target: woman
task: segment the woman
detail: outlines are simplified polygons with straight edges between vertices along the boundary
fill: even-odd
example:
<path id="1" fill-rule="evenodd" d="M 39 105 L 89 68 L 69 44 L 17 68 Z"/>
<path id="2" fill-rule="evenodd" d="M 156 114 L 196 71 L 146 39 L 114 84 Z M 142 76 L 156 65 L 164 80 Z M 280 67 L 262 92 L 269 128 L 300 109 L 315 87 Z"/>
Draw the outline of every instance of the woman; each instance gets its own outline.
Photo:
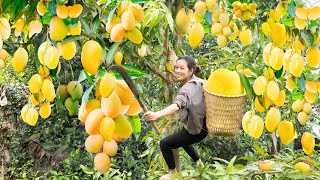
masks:
<path id="1" fill-rule="evenodd" d="M 169 173 L 161 177 L 160 180 L 171 179 L 173 175 L 177 172 L 176 170 L 174 158 L 172 150 L 177 148 L 182 147 L 193 160 L 195 162 L 199 165 L 203 166 L 203 164 L 198 153 L 197 153 L 192 144 L 199 142 L 205 138 L 208 133 L 206 128 L 205 121 L 205 104 L 204 95 L 202 89 L 202 85 L 194 74 L 200 71 L 200 69 L 196 64 L 195 59 L 189 56 L 185 56 L 177 59 L 174 65 L 174 69 L 175 71 L 177 80 L 180 82 L 181 87 L 179 91 L 172 104 L 164 109 L 157 112 L 148 111 L 143 115 L 149 120 L 155 120 L 161 117 L 175 113 L 177 111 L 179 111 L 180 120 L 183 122 L 183 127 L 184 127 L 181 131 L 169 136 L 165 138 L 160 141 L 160 147 L 165 160 L 170 170 Z"/>

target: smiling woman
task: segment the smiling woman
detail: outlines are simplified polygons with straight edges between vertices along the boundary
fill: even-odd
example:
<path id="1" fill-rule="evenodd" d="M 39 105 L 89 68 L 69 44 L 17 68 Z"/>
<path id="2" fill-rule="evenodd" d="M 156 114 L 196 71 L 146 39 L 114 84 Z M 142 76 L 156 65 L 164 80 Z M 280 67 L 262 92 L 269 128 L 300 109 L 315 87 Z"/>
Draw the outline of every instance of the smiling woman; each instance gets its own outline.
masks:
<path id="1" fill-rule="evenodd" d="M 183 129 L 180 131 L 165 138 L 160 141 L 160 147 L 165 160 L 170 170 L 168 174 L 161 177 L 160 180 L 171 179 L 173 175 L 177 172 L 173 155 L 172 150 L 177 148 L 182 147 L 193 160 L 198 164 L 203 165 L 199 155 L 192 145 L 193 144 L 199 142 L 205 138 L 208 133 L 206 128 L 205 119 L 206 118 L 204 95 L 202 89 L 202 83 L 194 74 L 200 72 L 200 68 L 196 64 L 195 59 L 189 56 L 185 56 L 174 59 L 178 59 L 173 62 L 177 80 L 180 82 L 180 89 L 172 104 L 161 111 L 155 112 L 149 111 L 144 114 L 148 120 L 155 120 L 161 117 L 172 114 L 179 110 L 180 121 L 181 120 L 183 124 Z"/>

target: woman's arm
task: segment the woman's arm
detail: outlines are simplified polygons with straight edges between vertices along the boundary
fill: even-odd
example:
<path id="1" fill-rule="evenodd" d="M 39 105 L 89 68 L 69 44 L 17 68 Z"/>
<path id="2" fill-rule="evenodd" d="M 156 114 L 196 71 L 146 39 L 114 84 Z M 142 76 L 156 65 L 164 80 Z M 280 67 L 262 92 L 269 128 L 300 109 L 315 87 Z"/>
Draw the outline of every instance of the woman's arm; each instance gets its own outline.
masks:
<path id="1" fill-rule="evenodd" d="M 144 114 L 145 117 L 149 120 L 155 120 L 161 117 L 172 114 L 179 110 L 179 108 L 177 104 L 171 104 L 171 105 L 162 110 L 155 112 L 149 111 Z"/>

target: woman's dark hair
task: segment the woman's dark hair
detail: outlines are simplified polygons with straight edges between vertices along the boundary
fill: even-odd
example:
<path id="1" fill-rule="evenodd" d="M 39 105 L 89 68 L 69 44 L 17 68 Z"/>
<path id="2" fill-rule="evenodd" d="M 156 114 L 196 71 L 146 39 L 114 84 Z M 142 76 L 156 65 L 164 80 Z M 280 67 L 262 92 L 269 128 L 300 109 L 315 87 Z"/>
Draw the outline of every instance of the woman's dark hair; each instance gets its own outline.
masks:
<path id="1" fill-rule="evenodd" d="M 180 60 L 185 60 L 185 61 L 187 64 L 188 69 L 192 70 L 193 69 L 194 74 L 196 74 L 200 72 L 201 72 L 201 70 L 200 66 L 196 65 L 196 61 L 193 57 L 189 56 L 182 56 L 178 58 L 177 61 Z"/>

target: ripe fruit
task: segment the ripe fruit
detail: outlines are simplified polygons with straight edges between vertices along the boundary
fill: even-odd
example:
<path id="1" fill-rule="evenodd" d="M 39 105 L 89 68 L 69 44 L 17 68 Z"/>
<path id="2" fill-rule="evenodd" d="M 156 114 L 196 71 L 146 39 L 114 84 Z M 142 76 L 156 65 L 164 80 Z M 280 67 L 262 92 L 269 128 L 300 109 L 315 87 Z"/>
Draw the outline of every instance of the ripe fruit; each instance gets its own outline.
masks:
<path id="1" fill-rule="evenodd" d="M 311 93 L 317 93 L 317 83 L 314 81 L 309 81 L 305 80 L 305 84 L 306 90 L 307 90 Z"/>
<path id="2" fill-rule="evenodd" d="M 85 105 L 83 103 L 79 109 L 78 117 L 81 122 L 85 123 L 88 116 L 91 111 L 92 113 L 92 111 L 101 107 L 100 102 L 98 99 L 90 99 L 90 101 L 89 99 Z"/>
<path id="3" fill-rule="evenodd" d="M 253 89 L 256 95 L 262 95 L 265 91 L 267 88 L 268 81 L 267 80 L 264 76 L 260 76 L 254 81 L 253 88 Z"/>
<path id="4" fill-rule="evenodd" d="M 315 146 L 315 140 L 312 134 L 308 132 L 304 132 L 302 136 L 301 141 L 304 152 L 308 155 L 312 154 L 313 151 Z"/>
<path id="5" fill-rule="evenodd" d="M 111 33 L 111 31 L 114 26 L 115 25 L 121 23 L 121 19 L 118 17 L 113 17 L 110 22 L 109 20 L 106 26 L 106 31 L 109 33 Z"/>
<path id="6" fill-rule="evenodd" d="M 263 58 L 266 65 L 270 66 L 269 59 L 270 55 L 273 45 L 274 44 L 270 43 L 266 45 L 263 50 Z"/>
<path id="7" fill-rule="evenodd" d="M 9 56 L 8 52 L 4 49 L 0 49 L 0 59 L 3 59 L 1 60 L 6 61 L 7 60 Z"/>
<path id="8" fill-rule="evenodd" d="M 223 28 L 221 24 L 219 23 L 214 23 L 213 25 L 212 23 L 211 31 L 212 35 L 220 35 L 222 32 Z"/>
<path id="9" fill-rule="evenodd" d="M 40 107 L 40 112 L 39 110 L 40 116 L 44 119 L 45 119 L 49 117 L 51 113 L 51 107 L 49 102 L 47 102 L 43 103 Z"/>
<path id="10" fill-rule="evenodd" d="M 202 1 L 197 1 L 194 6 L 195 13 L 197 13 L 199 15 L 203 16 L 206 11 L 206 3 Z"/>
<path id="11" fill-rule="evenodd" d="M 230 96 L 234 96 L 243 95 L 245 92 L 239 76 L 236 71 L 232 71 L 225 69 L 217 69 L 209 76 L 207 89 L 208 91 L 219 95 Z"/>
<path id="12" fill-rule="evenodd" d="M 299 162 L 294 165 L 294 169 L 298 170 L 304 173 L 307 173 L 310 169 L 310 165 L 303 162 Z"/>
<path id="13" fill-rule="evenodd" d="M 217 43 L 219 47 L 222 47 L 220 48 L 226 47 L 227 43 L 227 38 L 223 35 L 219 35 L 217 38 Z"/>
<path id="14" fill-rule="evenodd" d="M 274 101 L 272 102 L 277 106 L 282 106 L 284 104 L 286 95 L 284 90 L 281 90 L 279 93 L 278 98 Z"/>
<path id="15" fill-rule="evenodd" d="M 87 151 L 87 152 L 92 153 L 96 153 L 102 148 L 104 140 L 101 134 L 96 134 L 98 135 L 89 135 L 86 139 L 85 143 L 85 147 Z"/>
<path id="16" fill-rule="evenodd" d="M 123 59 L 123 55 L 119 50 L 117 53 L 116 51 L 115 58 L 115 62 L 117 65 L 121 65 L 121 63 Z"/>
<path id="17" fill-rule="evenodd" d="M 104 137 L 102 138 L 106 141 L 110 141 L 112 140 L 112 136 L 114 132 L 115 128 L 115 123 L 113 119 L 109 117 L 104 117 L 101 122 L 100 127 L 100 134 Z"/>
<path id="18" fill-rule="evenodd" d="M 34 94 L 39 92 L 41 88 L 42 84 L 42 77 L 38 74 L 36 74 L 32 76 L 29 81 L 28 85 L 30 92 Z"/>
<path id="19" fill-rule="evenodd" d="M 267 22 L 263 22 L 265 23 L 262 23 L 261 28 L 262 31 L 266 36 L 270 33 L 271 29 L 268 23 Z"/>
<path id="20" fill-rule="evenodd" d="M 266 117 L 266 123 L 265 121 L 266 128 L 270 133 L 274 132 L 278 126 L 279 122 L 280 124 L 281 118 L 281 114 L 279 110 L 273 107 L 267 112 Z"/>
<path id="21" fill-rule="evenodd" d="M 146 55 L 147 47 L 145 44 L 142 44 L 140 48 L 138 48 L 138 54 L 140 57 L 144 57 Z"/>
<path id="22" fill-rule="evenodd" d="M 69 113 L 69 116 L 75 116 L 78 112 L 79 106 L 79 102 L 77 100 L 73 101 L 71 97 L 69 97 L 65 100 L 64 104 Z"/>
<path id="23" fill-rule="evenodd" d="M 126 31 L 121 24 L 121 23 L 114 25 L 110 33 L 110 37 L 113 42 L 118 42 L 122 40 L 126 34 Z"/>
<path id="24" fill-rule="evenodd" d="M 71 96 L 73 101 L 80 99 L 83 93 L 83 88 L 81 84 L 77 81 L 70 81 L 67 86 L 67 90 L 68 92 Z"/>
<path id="25" fill-rule="evenodd" d="M 320 63 L 320 50 L 316 47 L 311 47 L 307 50 L 306 55 L 306 61 L 309 66 L 314 67 L 318 66 Z"/>
<path id="26" fill-rule="evenodd" d="M 121 104 L 124 105 L 129 105 L 133 100 L 134 95 L 133 94 L 131 90 L 124 80 L 116 80 L 116 86 L 114 90 L 117 95 L 118 95 L 121 101 Z"/>
<path id="27" fill-rule="evenodd" d="M 261 135 L 263 131 L 264 125 L 263 119 L 257 115 L 254 115 L 250 120 L 248 127 L 248 129 L 249 135 L 250 135 L 255 138 L 258 139 Z"/>
<path id="28" fill-rule="evenodd" d="M 302 73 L 304 69 L 304 61 L 301 55 L 296 53 L 294 53 L 291 57 L 291 59 L 289 63 L 289 67 L 290 73 L 296 77 L 299 77 Z"/>
<path id="29" fill-rule="evenodd" d="M 32 104 L 34 104 L 36 106 L 43 102 L 44 98 L 43 94 L 41 93 L 43 92 L 39 92 L 35 94 L 33 94 L 32 93 L 31 98 Z"/>
<path id="30" fill-rule="evenodd" d="M 280 70 L 283 64 L 283 57 L 284 53 L 283 50 L 277 47 L 276 47 L 272 49 L 270 54 L 269 61 L 271 67 L 276 70 Z"/>
<path id="31" fill-rule="evenodd" d="M 132 101 L 129 106 L 127 111 L 125 111 L 125 115 L 130 116 L 138 115 L 142 110 L 142 109 L 138 101 L 138 99 L 137 101 L 136 99 Z"/>
<path id="32" fill-rule="evenodd" d="M 21 110 L 21 117 L 23 121 L 27 123 L 26 119 L 27 113 L 30 108 L 32 108 L 32 106 L 28 104 L 27 104 L 24 106 L 23 107 Z"/>
<path id="33" fill-rule="evenodd" d="M 80 35 L 81 33 L 81 23 L 79 20 L 78 23 L 76 26 L 68 26 L 68 32 L 73 36 Z"/>
<path id="34" fill-rule="evenodd" d="M 15 72 L 19 73 L 23 71 L 23 70 L 26 66 L 28 62 L 28 54 L 27 52 L 24 48 L 20 47 L 19 47 L 14 54 L 12 60 L 12 66 Z"/>
<path id="35" fill-rule="evenodd" d="M 70 18 L 77 18 L 82 12 L 83 8 L 81 4 L 75 4 L 72 6 L 68 6 L 68 13 Z"/>
<path id="36" fill-rule="evenodd" d="M 181 8 L 177 14 L 175 20 L 176 27 L 178 32 L 183 35 L 189 32 L 189 30 L 191 23 L 192 17 L 193 15 L 192 10 L 188 9 L 188 14 L 186 14 L 186 12 L 184 8 Z"/>
<path id="37" fill-rule="evenodd" d="M 82 49 L 81 56 L 81 61 L 83 66 L 86 71 L 93 75 L 96 75 L 101 62 L 102 56 L 102 49 L 98 42 L 92 40 L 88 40 L 84 45 Z"/>
<path id="38" fill-rule="evenodd" d="M 247 45 L 251 44 L 252 38 L 252 34 L 250 30 L 251 29 L 248 29 L 241 31 L 239 35 L 240 40 L 242 44 L 246 46 Z"/>
<path id="39" fill-rule="evenodd" d="M 245 113 L 242 119 L 242 128 L 244 129 L 245 133 L 249 134 L 249 130 L 248 129 L 249 123 L 252 118 L 254 115 L 255 114 L 251 111 L 249 111 Z"/>
<path id="40" fill-rule="evenodd" d="M 64 39 L 67 35 L 68 31 L 68 26 L 65 25 L 62 19 L 57 16 L 55 16 L 51 19 L 50 24 L 50 38 L 55 41 L 60 41 Z"/>
<path id="41" fill-rule="evenodd" d="M 57 67 L 59 63 L 60 54 L 58 49 L 57 48 L 53 46 L 49 46 L 47 50 L 44 55 L 44 65 L 46 65 L 49 69 L 53 69 L 57 68 Z"/>
<path id="42" fill-rule="evenodd" d="M 143 8 L 138 4 L 131 3 L 128 8 L 128 11 L 132 13 L 134 16 L 136 22 L 139 22 L 143 20 L 144 14 Z"/>
<path id="43" fill-rule="evenodd" d="M 55 92 L 54 85 L 52 83 L 49 79 L 44 79 L 42 83 L 41 91 L 43 95 L 46 99 L 47 100 L 50 102 L 52 102 L 54 100 L 55 96 Z"/>
<path id="44" fill-rule="evenodd" d="M 312 93 L 307 90 L 306 89 L 304 93 L 305 99 L 307 102 L 312 104 L 316 102 L 316 97 L 317 99 L 316 94 L 317 93 Z"/>
<path id="45" fill-rule="evenodd" d="M 301 100 L 297 100 L 293 102 L 292 106 L 292 110 L 295 112 L 300 112 L 302 110 L 304 102 Z"/>
<path id="46" fill-rule="evenodd" d="M 110 142 L 106 141 L 104 141 L 103 146 L 103 152 L 107 154 L 108 156 L 112 156 L 116 155 L 118 148 L 118 146 L 115 140 L 112 139 Z"/>
<path id="47" fill-rule="evenodd" d="M 225 27 L 229 24 L 229 15 L 226 13 L 221 13 L 219 16 L 219 21 L 222 26 Z"/>
<path id="48" fill-rule="evenodd" d="M 41 22 L 37 20 L 34 20 L 30 22 L 28 26 L 29 36 L 30 39 L 34 34 L 39 33 L 42 31 L 42 24 Z"/>
<path id="49" fill-rule="evenodd" d="M 130 122 L 126 119 L 124 115 L 119 114 L 119 116 L 118 116 L 114 119 L 115 125 L 115 129 L 114 134 L 115 134 L 120 137 L 125 138 L 129 138 L 132 132 L 132 128 Z"/>
<path id="50" fill-rule="evenodd" d="M 110 73 L 106 73 L 101 79 L 100 81 L 99 88 L 101 96 L 105 98 L 108 98 L 111 93 L 112 93 L 116 86 L 116 82 L 114 81 L 116 81 L 115 77 L 111 74 Z"/>
<path id="51" fill-rule="evenodd" d="M 118 95 L 114 92 L 112 92 L 110 96 L 107 98 L 103 98 L 102 96 L 101 103 L 101 109 L 104 115 L 108 117 L 114 118 L 118 116 L 121 111 L 121 101 Z"/>
<path id="52" fill-rule="evenodd" d="M 298 113 L 298 118 L 297 118 L 299 122 L 301 125 L 305 125 L 308 119 L 308 115 L 303 111 L 302 111 Z"/>
<path id="53" fill-rule="evenodd" d="M 26 114 L 26 118 L 25 119 L 28 124 L 32 126 L 34 126 L 37 122 L 38 118 L 38 114 L 37 110 L 31 107 L 31 108 L 28 109 Z"/>
<path id="54" fill-rule="evenodd" d="M 310 114 L 312 111 L 312 105 L 309 103 L 305 103 L 303 107 L 303 111 L 307 114 Z"/>
<path id="55" fill-rule="evenodd" d="M 85 124 L 85 128 L 86 132 L 90 135 L 95 135 L 100 133 L 100 127 L 102 119 L 105 117 L 101 109 L 96 109 L 92 111 L 91 111 L 86 119 Z"/>
<path id="56" fill-rule="evenodd" d="M 287 41 L 288 37 L 286 30 L 284 25 L 279 23 L 273 23 L 275 24 L 271 25 L 271 30 L 270 35 L 272 42 L 275 45 L 273 46 L 279 47 L 281 46 Z"/>
<path id="57" fill-rule="evenodd" d="M 222 33 L 225 37 L 229 37 L 231 35 L 231 31 L 230 27 L 227 26 L 223 28 Z"/>
<path id="58" fill-rule="evenodd" d="M 295 130 L 293 126 L 292 122 L 287 121 L 285 120 L 286 121 L 281 121 L 278 126 L 278 135 L 280 138 L 281 143 L 284 144 L 288 144 L 292 142 L 294 138 L 295 134 Z"/>
<path id="59" fill-rule="evenodd" d="M 128 33 L 126 35 L 129 40 L 133 43 L 137 44 L 141 44 L 142 40 L 143 42 L 143 37 L 141 32 L 136 28 L 135 27 L 131 30 L 126 32 Z"/>
<path id="60" fill-rule="evenodd" d="M 273 101 L 277 100 L 277 99 L 279 95 L 279 91 L 280 91 L 278 86 L 276 82 L 272 81 L 269 81 L 267 85 L 266 93 L 267 93 L 268 98 L 272 100 Z"/>
<path id="61" fill-rule="evenodd" d="M 71 42 L 68 42 L 64 44 L 62 44 L 62 55 L 64 59 L 69 60 L 70 60 L 75 56 L 76 52 L 76 45 L 74 41 L 69 41 Z"/>
<path id="62" fill-rule="evenodd" d="M 190 46 L 193 48 L 195 48 L 199 46 L 199 45 L 202 41 L 204 37 L 204 29 L 202 25 L 200 24 L 202 23 L 194 23 L 190 30 L 188 39 L 189 41 Z M 200 2 L 199 0 L 198 2 Z"/>
<path id="63" fill-rule="evenodd" d="M 110 166 L 110 160 L 109 156 L 105 153 L 100 153 L 96 154 L 96 155 L 94 159 L 94 165 L 98 172 L 102 174 L 106 173 L 109 170 Z"/>
<path id="64" fill-rule="evenodd" d="M 263 171 L 268 171 L 272 170 L 275 163 L 274 161 L 266 160 L 265 161 L 259 162 L 258 167 L 259 165 L 259 168 Z"/>
<path id="65" fill-rule="evenodd" d="M 4 18 L 0 18 L 0 31 L 1 39 L 4 41 L 8 39 L 9 39 L 9 38 L 11 34 L 11 29 L 10 24 L 8 20 L 9 19 Z"/>
<path id="66" fill-rule="evenodd" d="M 60 5 L 56 4 L 56 12 L 58 17 L 62 19 L 63 19 L 67 18 L 69 14 L 68 9 L 66 5 Z"/>
<path id="67" fill-rule="evenodd" d="M 135 24 L 135 18 L 133 14 L 131 12 L 127 11 L 123 13 L 121 17 L 121 23 L 123 28 L 128 31 L 133 29 Z"/>

